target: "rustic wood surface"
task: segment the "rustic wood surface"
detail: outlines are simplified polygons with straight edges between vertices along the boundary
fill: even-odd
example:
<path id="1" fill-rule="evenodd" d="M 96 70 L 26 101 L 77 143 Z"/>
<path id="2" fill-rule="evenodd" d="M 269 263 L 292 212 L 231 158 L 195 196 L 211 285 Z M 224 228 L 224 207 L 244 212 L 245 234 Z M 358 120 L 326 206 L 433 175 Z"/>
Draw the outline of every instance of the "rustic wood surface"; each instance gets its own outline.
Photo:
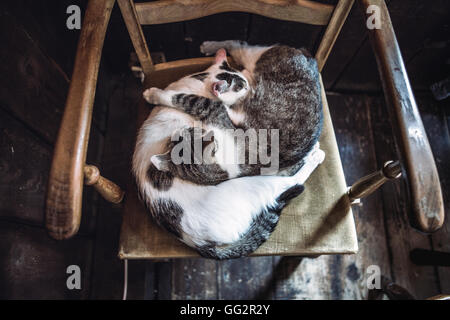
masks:
<path id="1" fill-rule="evenodd" d="M 98 195 L 85 189 L 83 200 L 83 218 L 78 237 L 68 242 L 58 242 L 50 239 L 45 229 L 45 197 L 53 149 L 64 106 L 69 83 L 65 72 L 73 63 L 74 52 L 71 48 L 76 47 L 77 33 L 71 35 L 58 25 L 62 21 L 65 25 L 65 17 L 50 19 L 63 6 L 64 10 L 70 3 L 63 0 L 54 7 L 43 7 L 34 2 L 18 1 L 13 3 L 3 2 L 0 6 L 1 24 L 0 33 L 4 44 L 0 52 L 1 59 L 10 63 L 2 63 L 2 74 L 10 76 L 2 78 L 0 85 L 0 197 L 0 220 L 1 236 L 0 255 L 2 275 L 0 290 L 2 299 L 88 299 L 91 288 L 91 268 Z M 93 147 L 88 151 L 87 158 L 90 163 L 99 165 L 103 138 L 102 124 L 106 107 L 100 99 L 97 104 L 89 144 Z M 65 284 L 67 276 L 66 269 L 71 264 L 80 265 L 82 275 L 81 290 L 69 291 Z M 36 11 L 23 10 L 26 3 L 28 9 Z"/>
<path id="2" fill-rule="evenodd" d="M 396 179 L 400 177 L 402 169 L 400 163 L 397 161 L 390 160 L 384 163 L 382 168 L 375 172 L 361 178 L 352 184 L 348 192 L 350 201 L 357 201 L 361 198 L 367 197 L 368 196 L 380 188 L 383 184 L 392 179 Z"/>
<path id="3" fill-rule="evenodd" d="M 323 68 L 333 47 L 342 28 L 353 5 L 354 0 L 340 0 L 337 4 L 328 23 L 323 36 L 321 39 L 320 44 L 315 54 L 316 59 L 318 64 L 319 71 L 322 71 Z"/>
<path id="4" fill-rule="evenodd" d="M 142 29 L 138 20 L 137 14 L 133 0 L 118 0 L 118 3 L 121 10 L 122 15 L 126 25 L 136 53 L 137 55 L 144 74 L 148 74 L 154 69 L 152 61 Z"/>
<path id="5" fill-rule="evenodd" d="M 450 168 L 448 165 L 448 159 L 450 159 L 450 132 L 449 128 L 450 122 L 450 102 L 445 100 L 440 102 L 434 101 L 429 95 L 419 95 L 417 98 L 419 108 L 435 159 L 442 187 L 444 200 L 444 205 L 447 216 L 443 227 L 431 236 L 434 251 L 435 250 L 450 253 L 450 244 L 449 240 L 450 232 L 450 220 L 448 214 L 450 211 Z M 441 292 L 446 293 L 450 293 L 450 273 L 448 267 L 438 267 L 437 270 Z"/>
<path id="6" fill-rule="evenodd" d="M 282 23 L 278 20 L 256 15 L 251 15 L 249 19 L 247 41 L 251 44 L 272 45 L 276 39 L 275 43 L 280 43 L 296 47 L 303 47 L 314 53 L 321 34 L 324 28 L 323 26 L 317 26 L 286 21 Z M 201 36 L 198 40 L 210 40 Z M 270 33 L 270 37 L 266 36 Z"/>
<path id="7" fill-rule="evenodd" d="M 137 103 L 141 97 L 140 82 L 129 73 L 125 76 L 117 76 L 106 71 L 100 74 L 99 83 L 112 83 L 105 91 L 105 98 L 109 107 L 107 122 L 108 133 L 105 140 L 101 163 L 102 173 L 120 186 L 125 187 L 129 178 L 131 155 L 134 146 L 130 142 L 134 137 L 136 130 L 135 126 Z M 97 215 L 97 225 L 94 250 L 91 290 L 89 298 L 94 299 L 118 299 L 122 297 L 123 271 L 123 262 L 119 260 L 117 256 L 122 216 L 122 207 L 100 199 Z M 128 298 L 133 299 L 143 299 L 146 288 L 146 265 L 144 261 L 129 261 L 129 287 Z M 153 286 L 147 290 L 153 292 Z"/>
<path id="8" fill-rule="evenodd" d="M 364 14 L 369 6 L 376 5 L 380 10 L 381 28 L 369 31 L 370 40 L 376 57 L 385 96 L 389 109 L 391 121 L 396 137 L 396 141 L 400 149 L 400 156 L 403 168 L 407 175 L 408 187 L 411 198 L 411 209 L 414 215 L 413 224 L 423 232 L 433 232 L 437 230 L 443 225 L 445 218 L 442 194 L 438 173 L 428 140 L 426 135 L 409 81 L 387 8 L 383 0 L 362 0 L 362 9 Z"/>
<path id="9" fill-rule="evenodd" d="M 124 197 L 125 192 L 116 184 L 110 180 L 100 175 L 100 171 L 97 167 L 90 165 L 85 165 L 84 170 L 84 181 L 85 185 L 92 186 L 101 194 L 104 199 L 110 202 L 117 204 L 121 203 Z"/>
<path id="10" fill-rule="evenodd" d="M 50 173 L 46 204 L 46 226 L 51 236 L 60 240 L 69 238 L 76 234 L 81 223 L 83 184 L 83 171 L 85 163 L 90 130 L 97 79 L 103 44 L 112 8 L 115 2 L 114 0 L 103 0 L 101 1 L 90 1 L 86 13 L 84 22 L 77 49 L 77 54 L 66 103 L 57 139 Z"/>
<path id="11" fill-rule="evenodd" d="M 79 237 L 69 242 L 58 242 L 48 237 L 45 229 L 0 220 L 0 268 L 2 272 L 0 284 L 0 299 L 88 299 L 90 290 L 90 286 L 93 240 L 85 237 Z M 68 290 L 66 285 L 67 275 L 66 270 L 69 265 L 76 265 L 80 267 L 81 273 L 81 290 Z"/>
<path id="12" fill-rule="evenodd" d="M 328 279 L 333 285 L 331 292 L 331 297 L 338 298 L 347 298 L 366 299 L 368 294 L 366 283 L 368 275 L 366 271 L 369 266 L 378 265 L 382 274 L 390 275 L 391 269 L 386 244 L 386 235 L 383 209 L 379 191 L 361 200 L 361 204 L 352 206 L 357 227 L 358 243 L 360 249 L 359 254 L 354 257 L 333 257 L 329 264 Z M 374 139 L 377 132 L 373 129 L 371 111 L 375 104 L 376 100 L 366 96 L 352 95 L 329 94 L 329 103 L 334 125 L 336 129 L 336 135 L 346 178 L 350 186 L 363 176 L 376 170 L 380 167 L 376 162 L 377 154 L 374 144 Z"/>
<path id="13" fill-rule="evenodd" d="M 408 205 L 407 190 L 405 180 L 405 176 L 391 183 L 385 184 L 381 189 L 385 226 L 387 235 L 388 251 L 392 273 L 391 279 L 406 289 L 418 298 L 424 298 L 439 290 L 435 268 L 431 267 L 419 267 L 414 265 L 409 258 L 410 251 L 415 248 L 431 249 L 432 245 L 430 237 L 412 228 L 410 221 L 410 213 L 408 209 Z M 376 99 L 371 108 L 371 116 L 376 154 L 377 165 L 380 166 L 385 162 L 398 154 L 395 145 L 392 128 L 389 121 L 389 117 L 386 105 L 382 100 Z"/>
<path id="14" fill-rule="evenodd" d="M 333 10 L 333 6 L 312 1 L 306 0 L 299 0 L 295 2 L 284 0 L 248 0 L 244 2 L 233 0 L 216 0 L 178 1 L 162 0 L 152 2 L 136 3 L 136 9 L 140 24 L 159 24 L 189 20 L 206 16 L 218 13 L 236 11 L 253 13 L 265 16 L 289 21 L 293 21 L 317 25 L 327 25 Z"/>
<path id="15" fill-rule="evenodd" d="M 450 47 L 442 44 L 449 40 L 448 23 L 447 23 L 450 10 L 450 2 L 445 0 L 434 0 L 425 2 L 420 0 L 386 0 L 394 28 L 413 89 L 428 90 L 431 84 L 448 76 L 448 66 L 446 62 L 450 53 Z M 362 27 L 366 22 L 361 10 L 360 1 L 356 2 L 329 58 L 329 62 L 323 73 L 326 88 L 336 91 L 352 91 L 381 92 L 382 88 L 376 69 L 376 62 L 367 37 L 367 29 Z M 364 66 L 364 72 L 361 72 L 361 66 Z"/>

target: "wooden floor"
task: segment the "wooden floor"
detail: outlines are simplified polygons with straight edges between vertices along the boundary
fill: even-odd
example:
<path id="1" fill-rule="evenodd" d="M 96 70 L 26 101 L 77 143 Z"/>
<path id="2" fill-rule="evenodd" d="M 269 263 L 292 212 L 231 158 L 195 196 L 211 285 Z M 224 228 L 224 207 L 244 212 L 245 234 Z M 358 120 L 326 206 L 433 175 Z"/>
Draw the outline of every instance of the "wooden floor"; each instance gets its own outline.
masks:
<path id="1" fill-rule="evenodd" d="M 129 261 L 130 282 L 128 298 L 164 299 L 366 299 L 368 294 L 366 283 L 368 275 L 367 268 L 372 265 L 379 266 L 383 276 L 387 277 L 406 288 L 417 298 L 423 298 L 450 291 L 450 267 L 416 266 L 409 259 L 410 251 L 415 248 L 450 251 L 450 223 L 448 219 L 444 228 L 431 236 L 420 233 L 411 228 L 407 216 L 408 201 L 406 196 L 404 181 L 400 180 L 386 185 L 354 208 L 360 250 L 357 255 L 323 256 L 314 259 L 297 257 L 269 257 L 249 258 L 220 262 L 203 259 L 170 260 L 157 262 Z M 330 92 L 328 98 L 347 181 L 350 185 L 360 177 L 377 169 L 387 160 L 398 159 L 383 97 L 378 95 L 342 94 Z M 130 140 L 127 136 L 134 134 L 134 129 L 130 125 L 124 133 L 122 122 L 132 121 L 139 93 L 139 84 L 127 76 L 118 81 L 109 105 L 104 151 L 101 165 L 106 176 L 124 184 L 129 168 Z M 437 162 L 448 209 L 450 172 L 445 162 L 449 160 L 450 146 L 448 126 L 449 117 L 448 102 L 436 103 L 430 96 L 418 94 L 417 98 Z M 92 298 L 118 298 L 121 288 L 121 281 L 113 281 L 122 271 L 122 263 L 114 258 L 116 247 L 107 247 L 106 252 L 96 254 Z M 97 236 L 99 240 L 117 243 L 120 211 L 101 200 L 98 223 L 105 228 L 105 232 Z M 106 258 L 98 260 L 102 255 Z"/>

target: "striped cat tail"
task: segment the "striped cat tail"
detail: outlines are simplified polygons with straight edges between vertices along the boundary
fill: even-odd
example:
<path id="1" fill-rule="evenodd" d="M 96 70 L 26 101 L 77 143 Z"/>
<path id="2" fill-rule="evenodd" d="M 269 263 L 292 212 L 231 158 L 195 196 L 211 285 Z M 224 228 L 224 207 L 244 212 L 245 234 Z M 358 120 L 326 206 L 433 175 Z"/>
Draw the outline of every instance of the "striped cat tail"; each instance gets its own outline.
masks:
<path id="1" fill-rule="evenodd" d="M 238 241 L 224 246 L 207 246 L 197 247 L 197 249 L 203 257 L 220 260 L 237 258 L 251 254 L 253 252 L 268 239 L 270 235 L 277 225 L 282 209 L 294 198 L 301 194 L 304 189 L 304 185 L 295 185 L 284 192 L 277 198 L 275 206 L 266 207 L 259 215 L 255 217 L 248 230 Z"/>

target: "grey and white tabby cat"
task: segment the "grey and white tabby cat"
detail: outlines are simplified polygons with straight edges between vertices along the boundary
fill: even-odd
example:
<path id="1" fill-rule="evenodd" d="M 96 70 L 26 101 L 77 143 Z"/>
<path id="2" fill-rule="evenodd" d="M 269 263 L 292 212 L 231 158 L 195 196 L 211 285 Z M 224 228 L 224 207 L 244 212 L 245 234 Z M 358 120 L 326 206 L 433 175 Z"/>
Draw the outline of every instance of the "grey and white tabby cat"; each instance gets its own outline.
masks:
<path id="1" fill-rule="evenodd" d="M 169 152 L 154 159 L 153 163 L 161 170 L 176 172 L 178 176 L 196 183 L 215 184 L 230 178 L 249 175 L 295 173 L 302 164 L 302 160 L 318 140 L 322 126 L 322 110 L 319 77 L 316 61 L 304 50 L 281 46 L 263 47 L 251 46 L 239 41 L 226 41 L 224 42 L 205 42 L 201 48 L 203 53 L 212 54 L 217 51 L 214 65 L 204 72 L 189 77 L 181 82 L 193 82 L 198 85 L 201 81 L 207 91 L 195 94 L 183 88 L 169 86 L 166 90 L 151 88 L 144 92 L 144 96 L 150 103 L 173 107 L 183 111 L 204 122 L 227 129 L 241 129 L 240 131 L 226 130 L 221 136 L 213 135 L 224 144 L 228 146 L 226 154 L 227 158 L 244 159 L 245 161 L 227 161 L 216 154 L 211 154 L 210 164 L 200 163 L 179 163 L 175 165 L 171 160 L 173 154 Z M 277 136 L 266 139 L 268 152 L 271 156 L 270 167 L 262 164 L 257 154 L 260 140 L 252 149 L 250 143 L 236 143 L 236 133 L 251 133 L 249 128 L 257 132 L 261 129 L 277 129 Z M 222 47 L 226 49 L 238 64 L 245 69 L 239 71 L 231 68 L 227 61 L 226 52 Z M 226 162 L 235 164 L 224 168 L 217 164 Z M 277 145 L 272 145 L 272 138 L 276 138 Z M 215 144 L 214 152 L 221 147 Z M 251 158 L 259 160 L 250 162 Z"/>
<path id="2" fill-rule="evenodd" d="M 214 64 L 206 71 L 185 77 L 171 84 L 164 90 L 153 88 L 144 91 L 144 97 L 148 102 L 157 105 L 140 130 L 133 158 L 133 169 L 140 196 L 155 220 L 205 257 L 220 259 L 236 258 L 250 254 L 266 240 L 277 224 L 280 212 L 289 201 L 303 191 L 303 184 L 325 157 L 318 142 L 322 124 L 322 109 L 320 95 L 319 77 L 315 60 L 304 51 L 283 46 L 261 47 L 250 46 L 238 41 L 204 42 L 201 50 L 208 55 L 217 51 Z M 262 164 L 238 163 L 227 163 L 227 155 L 254 152 L 247 145 L 244 150 L 238 149 L 231 129 L 279 129 L 279 142 L 280 150 L 278 175 L 259 175 Z M 200 131 L 213 134 L 210 163 L 188 163 L 174 164 L 171 160 L 171 151 L 176 146 L 170 141 L 174 133 L 187 138 L 200 121 Z M 226 59 L 226 53 L 224 47 L 243 69 L 239 71 L 231 68 Z"/>

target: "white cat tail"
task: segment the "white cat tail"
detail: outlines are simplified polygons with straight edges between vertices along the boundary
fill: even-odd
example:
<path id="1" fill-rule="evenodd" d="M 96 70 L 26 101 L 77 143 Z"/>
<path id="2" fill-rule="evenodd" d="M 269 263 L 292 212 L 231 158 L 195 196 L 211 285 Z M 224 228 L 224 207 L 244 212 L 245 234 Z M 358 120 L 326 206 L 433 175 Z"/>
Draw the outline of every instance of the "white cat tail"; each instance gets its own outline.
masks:
<path id="1" fill-rule="evenodd" d="M 233 243 L 223 246 L 207 245 L 196 248 L 203 257 L 216 259 L 218 260 L 233 259 L 249 255 L 264 243 L 269 237 L 277 225 L 282 209 L 294 198 L 301 194 L 304 189 L 304 185 L 294 185 L 280 195 L 273 206 L 268 206 L 261 211 L 261 213 L 254 218 L 248 230 L 240 239 Z"/>

